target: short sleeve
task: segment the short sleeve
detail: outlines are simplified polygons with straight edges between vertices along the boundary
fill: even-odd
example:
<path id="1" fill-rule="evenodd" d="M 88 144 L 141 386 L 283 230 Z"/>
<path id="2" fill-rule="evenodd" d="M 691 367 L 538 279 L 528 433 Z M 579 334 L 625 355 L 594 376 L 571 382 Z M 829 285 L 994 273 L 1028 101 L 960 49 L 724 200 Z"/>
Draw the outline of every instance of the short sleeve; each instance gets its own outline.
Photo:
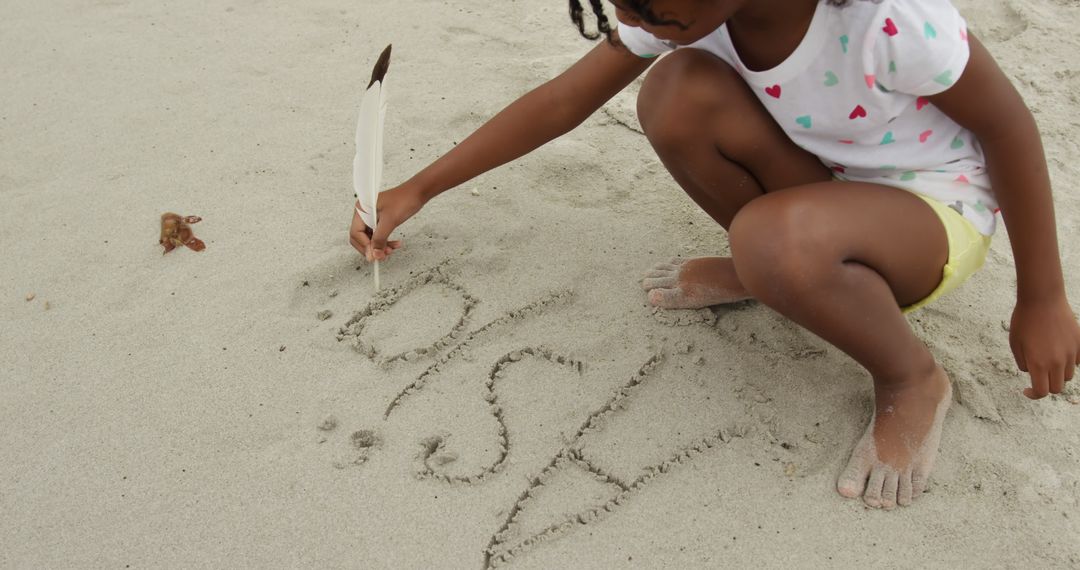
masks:
<path id="1" fill-rule="evenodd" d="M 634 27 L 628 26 L 620 22 L 618 25 L 618 31 L 619 39 L 631 52 L 640 57 L 647 58 L 653 58 L 663 53 L 674 50 L 675 46 L 659 39 L 639 27 Z"/>
<path id="2" fill-rule="evenodd" d="M 953 85 L 964 71 L 970 55 L 966 23 L 958 11 L 949 0 L 886 0 L 878 11 L 869 33 L 877 38 L 870 45 L 869 63 L 878 83 L 890 90 L 914 95 L 927 96 L 941 93 Z"/>

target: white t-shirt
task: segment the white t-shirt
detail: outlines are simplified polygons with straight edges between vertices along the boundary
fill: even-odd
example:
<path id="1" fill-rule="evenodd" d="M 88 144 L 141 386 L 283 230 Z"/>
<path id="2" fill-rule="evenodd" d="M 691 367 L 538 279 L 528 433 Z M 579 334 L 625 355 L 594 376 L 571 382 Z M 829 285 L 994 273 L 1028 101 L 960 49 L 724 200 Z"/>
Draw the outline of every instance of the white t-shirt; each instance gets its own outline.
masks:
<path id="1" fill-rule="evenodd" d="M 941 201 L 961 213 L 984 235 L 994 234 L 998 207 L 990 187 L 982 150 L 974 136 L 924 99 L 947 89 L 958 80 L 969 59 L 966 23 L 949 0 L 855 0 L 842 7 L 820 2 L 804 39 L 786 60 L 768 71 L 750 71 L 742 64 L 724 25 L 689 47 L 708 51 L 732 66 L 750 86 L 767 110 L 796 144 L 819 157 L 840 179 L 871 182 L 902 188 Z M 620 39 L 635 55 L 651 57 L 680 48 L 641 29 L 619 24 Z"/>

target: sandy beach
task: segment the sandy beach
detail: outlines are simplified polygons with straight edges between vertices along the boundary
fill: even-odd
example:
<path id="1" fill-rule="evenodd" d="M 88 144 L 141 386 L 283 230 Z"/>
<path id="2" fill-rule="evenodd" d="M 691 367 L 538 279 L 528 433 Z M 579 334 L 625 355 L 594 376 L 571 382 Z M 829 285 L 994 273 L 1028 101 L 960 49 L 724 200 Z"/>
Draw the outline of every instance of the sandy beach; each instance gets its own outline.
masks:
<path id="1" fill-rule="evenodd" d="M 834 483 L 872 412 L 872 386 L 866 371 L 830 345 L 755 302 L 695 311 L 661 311 L 648 307 L 639 277 L 658 260 L 728 253 L 727 236 L 676 186 L 641 133 L 633 108 L 639 80 L 571 134 L 439 197 L 398 230 L 406 246 L 381 266 L 382 292 L 375 294 L 370 268 L 348 244 L 355 125 L 360 94 L 382 47 L 394 43 L 386 133 L 385 183 L 396 185 L 442 154 L 516 97 L 560 72 L 592 47 L 569 23 L 564 1 L 256 1 L 7 0 L 0 8 L 0 241 L 4 262 L 0 272 L 0 568 L 646 568 L 791 567 L 1080 568 L 1080 387 L 1032 403 L 1007 344 L 1016 278 L 1007 233 L 999 230 L 985 268 L 956 292 L 908 318 L 954 381 L 954 395 L 930 492 L 912 506 L 884 513 L 838 496 Z M 1061 252 L 1071 302 L 1080 302 L 1080 9 L 1073 0 L 955 2 L 1024 96 L 1039 123 L 1054 184 Z M 193 228 L 207 250 L 161 253 L 158 216 L 167 211 L 203 217 Z"/>

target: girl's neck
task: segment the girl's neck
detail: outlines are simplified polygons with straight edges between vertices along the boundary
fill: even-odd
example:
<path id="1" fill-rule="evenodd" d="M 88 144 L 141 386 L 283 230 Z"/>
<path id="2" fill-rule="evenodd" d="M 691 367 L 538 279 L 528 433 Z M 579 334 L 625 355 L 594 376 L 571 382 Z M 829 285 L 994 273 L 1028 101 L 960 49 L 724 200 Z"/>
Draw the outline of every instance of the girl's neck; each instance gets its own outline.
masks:
<path id="1" fill-rule="evenodd" d="M 783 62 L 798 46 L 806 34 L 820 0 L 748 0 L 727 22 L 727 29 L 742 62 L 754 72 L 773 68 Z"/>
<path id="2" fill-rule="evenodd" d="M 790 27 L 803 20 L 808 24 L 820 0 L 747 0 L 735 13 L 729 20 L 729 25 L 763 30 Z"/>

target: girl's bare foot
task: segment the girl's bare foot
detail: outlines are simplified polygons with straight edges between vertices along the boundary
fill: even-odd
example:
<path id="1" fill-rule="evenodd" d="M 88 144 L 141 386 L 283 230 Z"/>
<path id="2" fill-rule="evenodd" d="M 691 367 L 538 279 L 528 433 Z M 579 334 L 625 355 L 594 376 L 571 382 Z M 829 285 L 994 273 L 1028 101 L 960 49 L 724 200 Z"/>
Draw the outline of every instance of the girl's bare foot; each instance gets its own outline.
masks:
<path id="1" fill-rule="evenodd" d="M 903 382 L 891 383 L 875 382 L 875 413 L 865 433 L 854 449 L 847 467 L 838 479 L 837 488 L 840 494 L 849 498 L 863 497 L 866 504 L 872 507 L 890 509 L 898 505 L 907 506 L 924 491 L 938 450 L 944 417 L 952 399 L 952 389 L 944 369 L 937 367 L 930 374 Z"/>
<path id="2" fill-rule="evenodd" d="M 686 260 L 674 259 L 667 263 L 658 264 L 646 274 L 642 284 L 652 305 L 668 309 L 696 309 L 719 304 L 731 303 L 752 298 L 737 277 L 732 259 L 719 257 L 703 257 Z"/>

